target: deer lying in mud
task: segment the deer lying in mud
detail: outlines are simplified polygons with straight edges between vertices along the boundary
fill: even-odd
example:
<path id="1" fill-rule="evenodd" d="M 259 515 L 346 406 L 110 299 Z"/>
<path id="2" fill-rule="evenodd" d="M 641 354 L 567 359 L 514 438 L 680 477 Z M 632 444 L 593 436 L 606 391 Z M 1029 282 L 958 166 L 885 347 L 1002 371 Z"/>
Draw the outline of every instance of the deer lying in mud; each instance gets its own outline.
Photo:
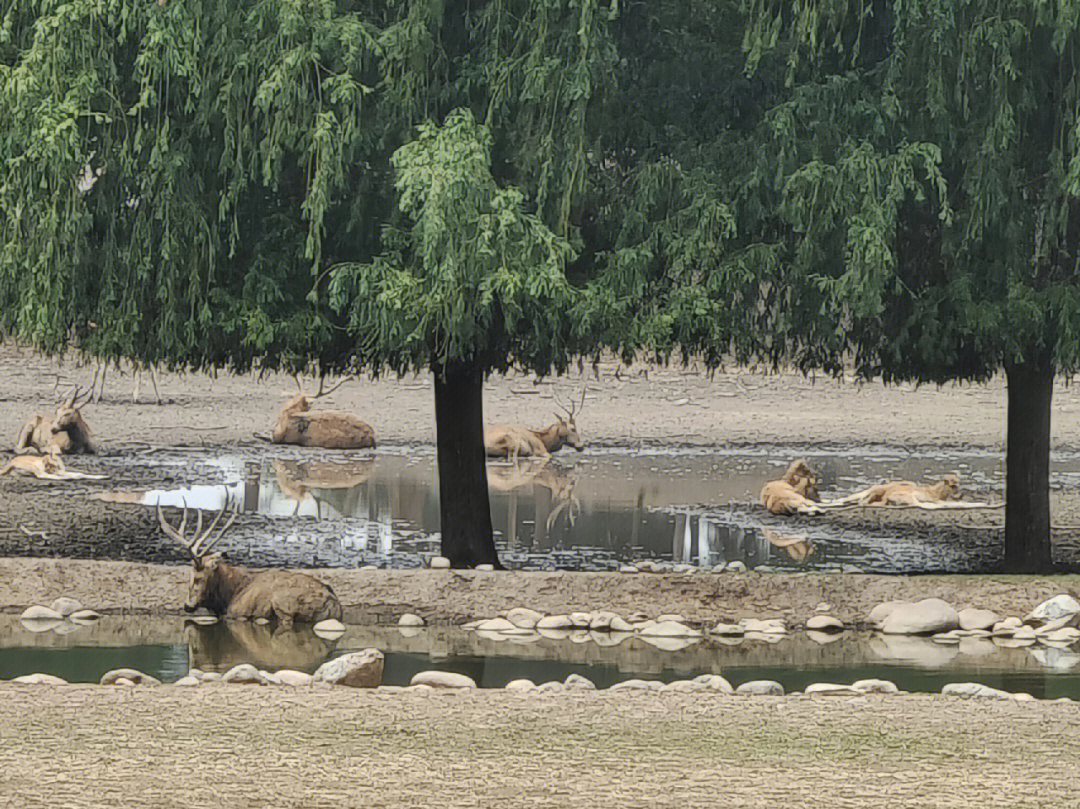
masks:
<path id="1" fill-rule="evenodd" d="M 278 628 L 290 629 L 294 622 L 313 623 L 332 618 L 341 620 L 342 612 L 340 602 L 330 587 L 307 574 L 282 570 L 257 571 L 228 564 L 218 554 L 209 552 L 232 524 L 236 515 L 232 514 L 215 536 L 211 538 L 227 507 L 222 507 L 208 529 L 202 532 L 202 511 L 197 509 L 197 525 L 194 539 L 190 542 L 184 537 L 188 511 L 185 506 L 180 524 L 176 529 L 168 523 L 158 504 L 157 513 L 160 526 L 165 534 L 179 543 L 191 554 L 193 569 L 185 610 L 191 613 L 201 606 L 226 619 L 276 619 Z"/>
<path id="2" fill-rule="evenodd" d="M 93 454 L 98 450 L 87 425 L 81 416 L 80 407 L 86 402 L 79 403 L 79 390 L 77 386 L 69 398 L 59 405 L 52 416 L 36 414 L 23 425 L 15 444 L 15 452 L 19 454 L 32 451 L 51 455 L 88 453 Z"/>
<path id="3" fill-rule="evenodd" d="M 38 456 L 34 455 L 19 455 L 11 460 L 0 469 L 0 477 L 10 474 L 29 476 L 46 480 L 70 480 L 91 479 L 98 480 L 103 479 L 107 476 L 90 474 L 67 470 L 59 455 L 52 454 Z"/>
<path id="4" fill-rule="evenodd" d="M 361 449 L 375 446 L 375 433 L 372 427 L 354 415 L 336 410 L 319 411 L 310 409 L 311 401 L 328 395 L 352 377 L 348 377 L 323 393 L 321 381 L 319 393 L 311 394 L 301 392 L 291 397 L 281 410 L 274 425 L 271 439 L 273 443 L 332 449 Z"/>
<path id="5" fill-rule="evenodd" d="M 566 418 L 556 412 L 556 422 L 543 429 L 534 430 L 519 424 L 501 425 L 493 425 L 485 430 L 484 439 L 486 455 L 490 457 L 546 457 L 565 446 L 570 446 L 581 452 L 585 446 L 579 435 L 574 417 L 584 403 L 585 395 L 583 390 L 580 404 L 575 407 L 572 401 L 569 409 L 556 399 L 556 404 L 565 412 Z"/>
<path id="6" fill-rule="evenodd" d="M 767 482 L 760 493 L 760 502 L 770 513 L 782 515 L 799 514 L 818 514 L 821 510 L 817 486 L 818 478 L 804 459 L 797 459 L 790 464 L 781 479 Z"/>
<path id="7" fill-rule="evenodd" d="M 822 505 L 827 508 L 851 506 L 905 506 L 929 510 L 950 509 L 993 508 L 989 503 L 961 502 L 962 493 L 960 487 L 958 474 L 949 473 L 940 480 L 931 484 L 920 485 L 910 481 L 896 481 L 874 485 L 846 497 Z"/>

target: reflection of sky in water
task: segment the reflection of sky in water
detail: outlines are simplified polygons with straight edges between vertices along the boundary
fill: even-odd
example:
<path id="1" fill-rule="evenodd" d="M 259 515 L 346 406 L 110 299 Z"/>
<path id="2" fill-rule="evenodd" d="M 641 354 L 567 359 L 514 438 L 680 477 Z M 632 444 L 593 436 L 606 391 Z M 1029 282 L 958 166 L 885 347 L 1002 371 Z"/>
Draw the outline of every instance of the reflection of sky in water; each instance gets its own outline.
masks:
<path id="1" fill-rule="evenodd" d="M 763 565 L 789 569 L 840 569 L 846 565 L 882 572 L 987 570 L 1001 554 L 992 531 L 961 544 L 932 541 L 932 537 L 904 528 L 867 534 L 826 523 L 809 524 L 768 517 L 753 505 L 762 484 L 787 466 L 792 451 L 656 453 L 620 450 L 556 456 L 549 464 L 492 462 L 489 466 L 492 520 L 501 557 L 508 566 L 529 569 L 611 569 L 626 561 L 664 560 L 706 568 L 739 560 L 751 568 Z M 275 518 L 239 556 L 252 564 L 278 564 L 293 557 L 307 564 L 415 566 L 438 551 L 439 509 L 435 457 L 427 452 L 410 457 L 382 452 L 346 462 L 275 458 L 256 462 L 227 457 L 193 465 L 205 479 L 219 477 L 228 483 L 148 492 L 141 502 L 219 510 L 228 495 L 229 506 Z M 957 469 L 967 498 L 1001 497 L 1004 468 L 1001 454 L 982 451 L 907 455 L 891 450 L 868 450 L 866 455 L 821 450 L 804 453 L 821 475 L 824 500 L 885 479 L 928 479 Z M 1080 457 L 1055 455 L 1053 482 L 1080 477 Z M 292 552 L 275 556 L 277 547 L 293 548 Z"/>

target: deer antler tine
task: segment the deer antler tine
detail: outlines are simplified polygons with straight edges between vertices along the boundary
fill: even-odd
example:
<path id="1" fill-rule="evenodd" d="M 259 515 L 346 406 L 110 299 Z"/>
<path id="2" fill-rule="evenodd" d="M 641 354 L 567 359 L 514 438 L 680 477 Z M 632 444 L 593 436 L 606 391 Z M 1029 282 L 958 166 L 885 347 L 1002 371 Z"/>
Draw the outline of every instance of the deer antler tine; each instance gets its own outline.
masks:
<path id="1" fill-rule="evenodd" d="M 578 413 L 582 409 L 585 401 L 587 391 L 587 387 L 583 386 L 581 398 L 578 407 Z"/>
<path id="2" fill-rule="evenodd" d="M 222 538 L 226 532 L 236 519 L 237 513 L 233 512 L 225 523 L 218 532 L 216 536 L 204 543 L 201 550 L 204 554 L 210 551 Z M 210 531 L 206 533 L 209 535 Z"/>
<path id="3" fill-rule="evenodd" d="M 323 391 L 323 382 L 324 378 L 320 376 L 320 381 L 319 392 L 315 394 L 313 398 L 319 398 L 329 395 L 344 384 L 355 379 L 354 375 L 348 375 L 342 379 L 328 390 Z"/>
<path id="4" fill-rule="evenodd" d="M 160 527 L 166 535 L 179 543 L 194 556 L 191 544 L 184 540 L 182 526 L 180 532 L 167 522 L 161 509 L 160 501 L 155 503 L 156 511 Z"/>

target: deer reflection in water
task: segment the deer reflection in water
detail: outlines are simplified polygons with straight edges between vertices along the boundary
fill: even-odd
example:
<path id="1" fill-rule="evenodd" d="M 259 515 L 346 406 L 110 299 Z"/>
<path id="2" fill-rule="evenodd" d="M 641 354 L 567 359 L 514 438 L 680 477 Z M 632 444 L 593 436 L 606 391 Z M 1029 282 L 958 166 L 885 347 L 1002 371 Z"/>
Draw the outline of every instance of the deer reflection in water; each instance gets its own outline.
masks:
<path id="1" fill-rule="evenodd" d="M 329 501 L 341 516 L 350 516 L 356 509 L 356 500 L 359 495 L 359 487 L 371 479 L 375 471 L 375 459 L 364 459 L 347 463 L 285 460 L 273 461 L 276 482 L 283 495 L 294 503 L 291 515 L 296 516 L 305 503 L 315 503 L 315 517 L 323 518 L 323 505 Z"/>
<path id="2" fill-rule="evenodd" d="M 184 632 L 189 651 L 190 666 L 207 671 L 224 671 L 242 663 L 250 663 L 261 670 L 293 669 L 310 673 L 329 658 L 336 646 L 336 641 L 323 638 L 315 634 L 311 627 L 296 625 L 293 629 L 274 628 L 245 621 L 223 621 L 208 626 L 189 622 L 185 626 Z"/>
<path id="3" fill-rule="evenodd" d="M 762 525 L 760 529 L 765 539 L 773 546 L 784 550 L 793 561 L 803 562 L 816 551 L 816 546 L 808 540 L 806 534 L 780 534 Z"/>
<path id="4" fill-rule="evenodd" d="M 531 486 L 536 502 L 536 539 L 542 543 L 561 515 L 566 512 L 568 524 L 572 527 L 581 509 L 580 501 L 574 492 L 577 481 L 575 476 L 561 467 L 549 457 L 536 458 L 518 458 L 507 464 L 488 464 L 487 473 L 489 490 L 510 493 L 507 540 L 511 548 L 516 544 L 518 521 L 517 514 L 518 490 Z M 542 503 L 542 495 L 545 491 L 549 493 L 551 503 Z M 540 517 L 546 505 L 548 509 L 546 518 Z"/>

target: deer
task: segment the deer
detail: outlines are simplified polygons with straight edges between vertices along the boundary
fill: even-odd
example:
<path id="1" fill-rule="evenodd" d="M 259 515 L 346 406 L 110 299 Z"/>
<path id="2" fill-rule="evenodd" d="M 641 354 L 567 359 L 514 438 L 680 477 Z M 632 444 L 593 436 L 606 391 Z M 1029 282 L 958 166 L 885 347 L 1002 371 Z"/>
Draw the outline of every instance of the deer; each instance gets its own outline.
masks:
<path id="1" fill-rule="evenodd" d="M 583 390 L 580 402 L 576 407 L 572 401 L 569 407 L 565 406 L 555 397 L 555 402 L 565 413 L 565 417 L 561 414 L 555 413 L 557 421 L 545 428 L 534 430 L 519 424 L 494 425 L 485 430 L 484 437 L 485 450 L 487 457 L 507 457 L 515 459 L 519 457 L 547 457 L 565 446 L 570 446 L 581 452 L 585 446 L 576 427 L 575 414 L 579 414 L 585 399 L 585 391 Z"/>
<path id="2" fill-rule="evenodd" d="M 336 410 L 310 410 L 311 401 L 328 395 L 353 377 L 346 377 L 324 393 L 322 379 L 317 393 L 311 394 L 301 391 L 290 398 L 280 411 L 272 431 L 271 441 L 276 444 L 286 444 L 329 449 L 355 449 L 372 448 L 376 446 L 375 433 L 372 427 L 354 415 Z"/>
<path id="3" fill-rule="evenodd" d="M 213 535 L 228 506 L 226 502 L 206 531 L 202 530 L 202 511 L 196 508 L 197 520 L 194 540 L 186 540 L 187 508 L 185 503 L 179 527 L 174 527 L 166 520 L 159 504 L 156 505 L 158 521 L 163 532 L 182 546 L 190 554 L 193 564 L 189 589 L 184 608 L 189 613 L 203 607 L 220 617 L 236 620 L 276 619 L 277 628 L 287 630 L 296 622 L 313 624 L 326 619 L 342 619 L 342 606 L 330 587 L 312 576 L 294 571 L 276 570 L 259 571 L 229 564 L 211 550 L 221 539 L 236 519 L 235 511 L 219 530 Z"/>
<path id="4" fill-rule="evenodd" d="M 52 455 L 85 453 L 90 454 L 96 453 L 97 447 L 88 426 L 81 416 L 80 408 L 86 401 L 79 402 L 80 389 L 76 386 L 70 397 L 59 405 L 51 417 L 40 413 L 36 414 L 23 425 L 15 444 L 15 452 L 20 455 L 29 452 Z"/>
<path id="5" fill-rule="evenodd" d="M 50 453 L 45 455 L 17 455 L 0 469 L 0 477 L 12 474 L 28 476 L 46 480 L 96 480 L 105 479 L 105 475 L 88 474 L 67 469 L 59 455 Z"/>
<path id="6" fill-rule="evenodd" d="M 760 503 L 771 513 L 780 515 L 801 514 L 817 514 L 821 512 L 821 508 L 818 504 L 817 476 L 804 459 L 798 459 L 790 463 L 782 478 L 765 483 L 760 495 Z"/>
<path id="7" fill-rule="evenodd" d="M 928 510 L 993 508 L 990 504 L 978 502 L 967 502 L 961 500 L 962 493 L 958 474 L 950 472 L 934 483 L 921 485 L 910 481 L 894 481 L 874 485 L 846 497 L 822 505 L 827 508 L 838 508 L 850 506 L 897 506 L 918 508 Z"/>

